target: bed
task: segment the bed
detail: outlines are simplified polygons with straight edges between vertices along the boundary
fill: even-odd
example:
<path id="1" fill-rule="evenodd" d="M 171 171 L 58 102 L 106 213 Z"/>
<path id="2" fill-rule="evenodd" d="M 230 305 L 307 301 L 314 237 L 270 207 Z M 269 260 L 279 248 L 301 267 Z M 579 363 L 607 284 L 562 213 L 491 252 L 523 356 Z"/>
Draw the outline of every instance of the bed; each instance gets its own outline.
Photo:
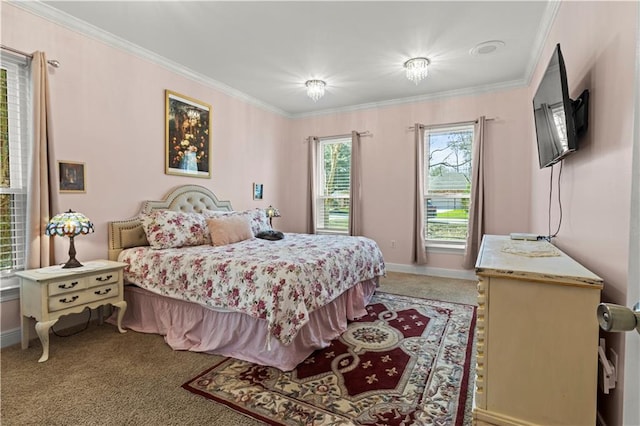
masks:
<path id="1" fill-rule="evenodd" d="M 346 329 L 349 321 L 366 314 L 366 307 L 385 271 L 383 256 L 375 242 L 365 237 L 357 237 L 285 233 L 283 239 L 274 241 L 252 237 L 269 225 L 263 210 L 255 209 L 236 212 L 228 201 L 220 201 L 209 189 L 196 185 L 185 185 L 173 189 L 160 201 L 144 201 L 138 215 L 131 219 L 109 222 L 109 259 L 125 262 L 125 298 L 128 307 L 122 320 L 122 326 L 139 332 L 161 334 L 172 349 L 219 354 L 278 368 L 284 371 L 292 370 L 315 350 L 326 346 Z M 216 241 L 216 233 L 208 233 L 214 224 L 240 217 L 247 218 L 239 222 L 250 224 L 251 237 L 228 243 Z"/>

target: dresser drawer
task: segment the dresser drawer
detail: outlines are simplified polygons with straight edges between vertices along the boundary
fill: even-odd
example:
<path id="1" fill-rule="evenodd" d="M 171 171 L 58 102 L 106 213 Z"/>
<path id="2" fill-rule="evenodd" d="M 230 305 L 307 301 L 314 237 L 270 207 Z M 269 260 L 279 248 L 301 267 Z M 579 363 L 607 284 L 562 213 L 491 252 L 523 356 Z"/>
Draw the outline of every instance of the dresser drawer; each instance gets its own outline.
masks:
<path id="1" fill-rule="evenodd" d="M 93 287 L 86 289 L 83 291 L 66 293 L 53 296 L 50 296 L 48 300 L 49 312 L 53 312 L 80 305 L 88 304 L 94 302 L 104 299 L 117 297 L 119 293 L 119 287 L 118 282 L 98 287 Z"/>
<path id="2" fill-rule="evenodd" d="M 73 292 L 76 292 L 87 288 L 87 278 L 75 278 L 71 277 L 63 280 L 52 282 L 48 284 L 48 295 L 51 296 Z"/>
<path id="3" fill-rule="evenodd" d="M 119 281 L 120 271 L 114 270 L 116 271 L 111 271 L 99 274 L 89 276 L 87 279 L 88 280 L 87 287 L 92 288 L 90 287 L 101 286 L 107 284 L 116 283 Z"/>

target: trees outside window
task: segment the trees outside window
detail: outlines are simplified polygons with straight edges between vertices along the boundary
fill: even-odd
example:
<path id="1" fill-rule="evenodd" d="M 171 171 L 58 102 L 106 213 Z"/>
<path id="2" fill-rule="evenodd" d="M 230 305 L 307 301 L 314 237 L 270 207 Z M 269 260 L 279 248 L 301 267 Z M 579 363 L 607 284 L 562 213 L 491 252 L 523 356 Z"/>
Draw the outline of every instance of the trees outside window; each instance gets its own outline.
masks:
<path id="1" fill-rule="evenodd" d="M 320 139 L 318 146 L 317 165 L 318 174 L 316 191 L 317 197 L 316 230 L 322 232 L 349 234 L 349 208 L 351 169 L 351 138 Z"/>
<path id="2" fill-rule="evenodd" d="M 469 203 L 471 188 L 471 159 L 474 125 L 457 126 L 432 128 L 425 131 L 425 166 L 424 170 L 425 182 L 425 192 L 424 196 L 427 245 L 443 245 L 464 246 L 468 231 Z"/>

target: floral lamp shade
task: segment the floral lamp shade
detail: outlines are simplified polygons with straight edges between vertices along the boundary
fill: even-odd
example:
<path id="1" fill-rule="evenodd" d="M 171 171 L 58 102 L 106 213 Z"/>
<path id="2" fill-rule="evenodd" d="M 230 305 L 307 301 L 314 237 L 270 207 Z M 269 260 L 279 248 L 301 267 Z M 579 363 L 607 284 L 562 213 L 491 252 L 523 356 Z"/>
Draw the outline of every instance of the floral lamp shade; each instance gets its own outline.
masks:
<path id="1" fill-rule="evenodd" d="M 61 213 L 54 216 L 49 222 L 44 233 L 49 236 L 65 236 L 70 238 L 69 259 L 62 268 L 73 268 L 83 266 L 76 258 L 76 252 L 74 244 L 74 237 L 78 235 L 84 235 L 94 232 L 94 228 L 93 224 L 86 216 L 81 213 L 75 212 L 70 209 L 67 212 Z"/>
<path id="2" fill-rule="evenodd" d="M 275 217 L 279 217 L 281 216 L 279 210 L 270 205 L 265 211 L 267 216 L 269 219 L 270 226 L 272 226 L 272 218 Z"/>

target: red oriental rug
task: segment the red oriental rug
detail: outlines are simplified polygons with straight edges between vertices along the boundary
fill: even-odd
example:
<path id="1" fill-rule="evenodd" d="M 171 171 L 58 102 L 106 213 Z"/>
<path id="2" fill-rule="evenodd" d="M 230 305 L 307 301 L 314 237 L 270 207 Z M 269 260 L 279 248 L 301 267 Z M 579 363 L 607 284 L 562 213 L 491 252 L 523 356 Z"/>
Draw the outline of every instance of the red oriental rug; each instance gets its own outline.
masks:
<path id="1" fill-rule="evenodd" d="M 463 425 L 470 373 L 471 350 L 476 318 L 475 306 L 415 298 L 377 292 L 368 307 L 368 315 L 351 323 L 346 331 L 327 348 L 316 351 L 293 371 L 287 372 L 234 359 L 227 358 L 183 385 L 185 389 L 226 405 L 239 412 L 272 425 Z"/>

